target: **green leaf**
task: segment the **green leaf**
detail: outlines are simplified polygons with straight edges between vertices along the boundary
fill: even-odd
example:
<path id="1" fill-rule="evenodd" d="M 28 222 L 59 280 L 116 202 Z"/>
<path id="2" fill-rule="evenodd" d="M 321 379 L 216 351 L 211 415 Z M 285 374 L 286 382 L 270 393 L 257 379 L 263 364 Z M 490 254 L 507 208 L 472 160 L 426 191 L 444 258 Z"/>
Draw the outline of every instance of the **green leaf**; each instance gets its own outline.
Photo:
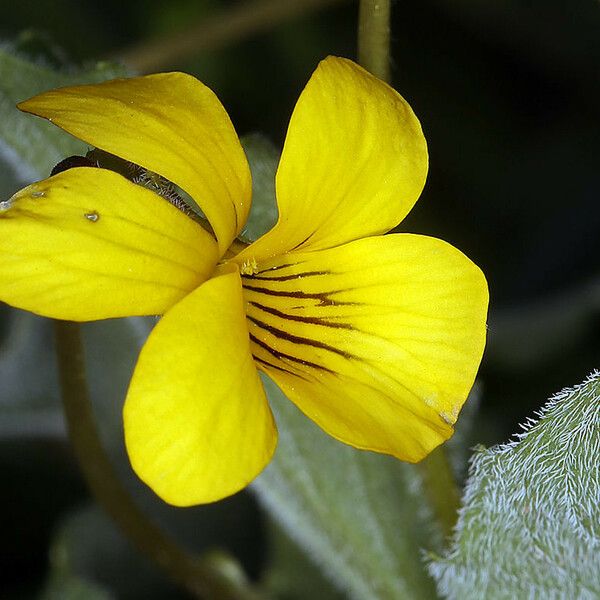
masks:
<path id="1" fill-rule="evenodd" d="M 40 317 L 18 310 L 0 306 L 0 380 L 1 384 L 0 403 L 0 441 L 27 439 L 38 437 L 46 439 L 62 439 L 65 433 L 60 401 L 54 356 L 47 350 L 53 347 L 52 328 L 50 322 Z"/>
<path id="2" fill-rule="evenodd" d="M 418 472 L 413 466 L 401 463 L 393 458 L 351 448 L 331 438 L 309 420 L 289 401 L 269 379 L 263 379 L 278 425 L 280 436 L 275 458 L 253 486 L 263 504 L 313 560 L 341 589 L 345 589 L 351 598 L 361 599 L 418 598 L 430 599 L 435 597 L 435 590 L 422 562 L 422 550 L 440 547 L 441 535 L 425 502 Z"/>
<path id="3" fill-rule="evenodd" d="M 59 574 L 52 574 L 51 578 L 40 596 L 41 600 L 113 600 L 114 596 L 109 593 L 99 586 L 91 582 L 76 576 L 72 576 Z"/>
<path id="4" fill-rule="evenodd" d="M 267 522 L 268 532 L 269 562 L 261 578 L 262 587 L 266 592 L 269 598 L 280 598 L 286 600 L 304 600 L 308 598 L 317 598 L 321 600 L 342 600 L 346 597 L 326 579 L 318 568 L 309 559 L 297 545 L 273 520 Z"/>
<path id="5" fill-rule="evenodd" d="M 23 181 L 18 177 L 10 165 L 2 159 L 2 154 L 1 143 L 0 146 L 0 199 L 4 199 L 12 195 L 16 189 L 18 189 L 20 185 Z"/>
<path id="6" fill-rule="evenodd" d="M 0 46 L 0 158 L 12 167 L 20 183 L 25 183 L 47 176 L 54 165 L 67 156 L 85 153 L 87 148 L 85 144 L 68 135 L 55 126 L 42 119 L 20 113 L 16 107 L 17 103 L 43 91 L 69 85 L 97 82 L 125 75 L 124 69 L 111 63 L 100 62 L 82 71 L 57 71 L 43 64 L 38 64 L 12 51 L 8 45 Z"/>
<path id="7" fill-rule="evenodd" d="M 555 395 L 538 414 L 538 421 L 530 419 L 515 441 L 478 452 L 472 460 L 462 508 L 452 547 L 446 554 L 431 561 L 430 571 L 437 581 L 440 593 L 447 598 L 465 600 L 507 598 L 600 598 L 600 372 L 595 372 L 582 384 Z"/>
<path id="8" fill-rule="evenodd" d="M 275 176 L 280 154 L 276 147 L 264 136 L 259 133 L 252 133 L 241 138 L 241 142 L 247 156 L 252 175 L 252 208 L 243 233 L 251 240 L 255 240 L 274 226 L 278 215 L 275 197 Z"/>
<path id="9" fill-rule="evenodd" d="M 50 572 L 41 600 L 67 599 L 74 600 L 107 600 L 111 598 L 154 599 L 179 597 L 176 587 L 161 574 L 148 559 L 141 555 L 122 534 L 108 516 L 98 508 L 90 505 L 70 513 L 60 524 L 50 549 Z"/>

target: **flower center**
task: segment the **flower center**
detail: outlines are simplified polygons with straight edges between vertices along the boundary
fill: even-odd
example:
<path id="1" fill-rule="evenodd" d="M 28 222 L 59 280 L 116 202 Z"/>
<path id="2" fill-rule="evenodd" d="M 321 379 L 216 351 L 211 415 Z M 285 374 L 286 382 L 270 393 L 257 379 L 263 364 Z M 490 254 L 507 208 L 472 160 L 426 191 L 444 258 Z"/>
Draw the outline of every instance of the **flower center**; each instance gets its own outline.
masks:
<path id="1" fill-rule="evenodd" d="M 245 260 L 242 264 L 240 268 L 240 273 L 243 275 L 252 276 L 258 272 L 258 265 L 256 260 L 253 256 L 252 258 Z"/>

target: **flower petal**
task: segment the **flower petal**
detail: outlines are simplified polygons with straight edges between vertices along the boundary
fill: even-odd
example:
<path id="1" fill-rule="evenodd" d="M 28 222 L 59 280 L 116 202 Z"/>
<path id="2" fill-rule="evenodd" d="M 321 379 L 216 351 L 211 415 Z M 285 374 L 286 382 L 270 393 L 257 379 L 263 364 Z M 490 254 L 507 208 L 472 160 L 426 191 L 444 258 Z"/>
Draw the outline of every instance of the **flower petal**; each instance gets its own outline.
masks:
<path id="1" fill-rule="evenodd" d="M 124 410 L 126 445 L 133 468 L 144 482 L 167 502 L 180 506 L 211 502 L 235 493 L 247 485 L 268 463 L 275 449 L 277 433 L 261 382 L 250 352 L 247 327 L 244 316 L 240 278 L 236 269 L 207 281 L 168 312 L 157 325 L 142 350 L 129 390 Z"/>
<path id="2" fill-rule="evenodd" d="M 110 171 L 86 167 L 71 169 L 23 189 L 10 199 L 0 203 L 0 300 L 16 307 L 54 318 L 83 321 L 124 316 L 160 314 L 205 280 L 213 270 L 218 257 L 215 241 L 208 232 L 164 199 Z"/>
<path id="3" fill-rule="evenodd" d="M 228 115 L 213 92 L 192 76 L 181 73 L 167 73 L 127 79 L 119 79 L 98 84 L 69 87 L 46 92 L 19 104 L 21 110 L 46 118 L 66 131 L 88 143 L 159 174 L 176 184 L 189 193 L 203 210 L 216 234 L 222 255 L 243 227 L 250 207 L 251 183 L 247 161 Z"/>
<path id="4" fill-rule="evenodd" d="M 331 247 L 359 238 L 389 231 L 403 219 L 415 203 L 423 188 L 428 166 L 426 143 L 419 122 L 408 104 L 396 91 L 349 60 L 330 57 L 320 63 L 300 97 L 291 119 L 276 179 L 279 220 L 276 226 L 244 254 L 246 258 L 272 256 L 293 249 L 317 249 Z"/>
<path id="5" fill-rule="evenodd" d="M 253 353 L 259 366 L 273 378 L 287 396 L 328 433 L 353 446 L 390 454 L 415 463 L 452 434 L 452 427 L 472 385 L 483 353 L 488 296 L 486 281 L 480 270 L 455 248 L 439 240 L 418 235 L 400 234 L 358 240 L 337 248 L 313 252 L 293 252 L 259 265 L 256 275 L 242 277 Z"/>

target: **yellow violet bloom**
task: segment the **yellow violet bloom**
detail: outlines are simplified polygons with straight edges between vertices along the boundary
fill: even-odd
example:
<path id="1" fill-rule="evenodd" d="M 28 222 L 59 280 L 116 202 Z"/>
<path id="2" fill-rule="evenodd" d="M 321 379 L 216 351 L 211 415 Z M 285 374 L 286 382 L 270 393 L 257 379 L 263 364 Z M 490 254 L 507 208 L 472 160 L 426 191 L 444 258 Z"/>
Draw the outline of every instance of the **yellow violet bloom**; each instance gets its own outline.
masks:
<path id="1" fill-rule="evenodd" d="M 139 315 L 163 315 L 141 351 L 123 409 L 126 445 L 134 470 L 164 501 L 182 506 L 214 501 L 241 490 L 266 467 L 276 447 L 276 428 L 257 370 L 265 371 L 298 407 L 329 434 L 354 447 L 390 454 L 404 461 L 419 461 L 452 434 L 455 421 L 473 383 L 484 347 L 488 295 L 486 281 L 478 267 L 448 243 L 422 235 L 384 234 L 404 219 L 423 189 L 428 165 L 426 145 L 419 123 L 408 104 L 397 92 L 349 60 L 331 57 L 321 62 L 301 95 L 292 115 L 276 179 L 279 220 L 272 230 L 234 256 L 228 250 L 243 229 L 251 204 L 251 181 L 247 161 L 230 120 L 213 92 L 188 74 L 167 73 L 49 91 L 19 104 L 22 110 L 45 118 L 87 143 L 159 174 L 184 190 L 198 203 L 213 228 L 210 232 L 159 195 L 108 169 L 75 167 L 27 187 L 0 204 L 0 301 L 52 318 L 80 321 Z"/>

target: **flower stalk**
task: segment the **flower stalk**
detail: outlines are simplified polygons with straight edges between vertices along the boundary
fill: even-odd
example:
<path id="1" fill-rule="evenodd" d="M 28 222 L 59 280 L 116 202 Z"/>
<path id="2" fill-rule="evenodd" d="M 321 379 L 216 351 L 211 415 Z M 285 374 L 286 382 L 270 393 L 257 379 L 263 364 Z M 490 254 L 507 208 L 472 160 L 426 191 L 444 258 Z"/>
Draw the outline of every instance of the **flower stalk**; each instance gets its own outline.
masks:
<path id="1" fill-rule="evenodd" d="M 358 39 L 358 55 L 359 63 L 378 78 L 390 82 L 390 26 L 391 0 L 361 0 L 359 8 Z"/>
<path id="2" fill-rule="evenodd" d="M 149 520 L 137 506 L 118 478 L 100 440 L 89 396 L 86 380 L 84 351 L 79 323 L 56 320 L 55 325 L 56 346 L 63 402 L 69 437 L 78 462 L 89 487 L 96 500 L 140 551 L 150 558 L 174 581 L 179 584 L 196 598 L 216 600 L 259 600 L 259 596 L 248 587 L 239 568 L 232 559 L 221 553 L 198 556 L 188 553 Z"/>
<path id="3" fill-rule="evenodd" d="M 245 2 L 232 3 L 232 6 L 204 19 L 187 30 L 178 32 L 155 40 L 151 40 L 122 50 L 113 57 L 135 72 L 144 73 L 164 70 L 202 52 L 212 51 L 244 39 L 252 35 L 275 27 L 282 23 L 341 2 L 343 0 L 296 0 L 289 2 L 278 0 L 249 0 Z"/>

